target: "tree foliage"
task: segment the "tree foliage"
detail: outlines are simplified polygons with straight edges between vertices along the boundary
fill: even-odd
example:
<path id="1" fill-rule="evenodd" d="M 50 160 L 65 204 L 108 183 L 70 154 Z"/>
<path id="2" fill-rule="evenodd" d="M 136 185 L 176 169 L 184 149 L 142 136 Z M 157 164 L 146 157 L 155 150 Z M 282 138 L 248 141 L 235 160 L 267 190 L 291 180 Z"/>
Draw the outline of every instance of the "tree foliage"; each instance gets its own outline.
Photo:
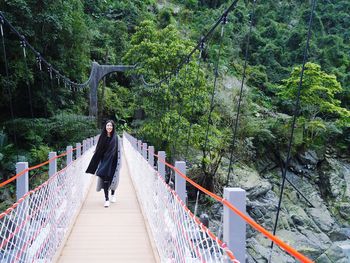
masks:
<path id="1" fill-rule="evenodd" d="M 309 120 L 313 120 L 317 117 L 321 117 L 326 120 L 332 118 L 347 118 L 349 121 L 350 113 L 346 108 L 341 107 L 341 101 L 335 97 L 336 95 L 342 92 L 341 84 L 338 82 L 335 75 L 330 75 L 322 71 L 319 65 L 310 62 L 305 65 L 305 69 L 300 94 L 300 108 L 301 114 Z M 301 67 L 297 67 L 293 69 L 290 77 L 283 81 L 283 86 L 280 86 L 278 94 L 283 101 L 283 104 L 287 105 L 294 105 L 293 101 L 296 99 L 300 79 Z"/>
<path id="2" fill-rule="evenodd" d="M 296 90 L 306 41 L 307 25 L 310 13 L 310 3 L 303 1 L 285 1 L 279 2 L 268 0 L 257 4 L 252 22 L 252 32 L 249 36 L 249 22 L 253 7 L 252 1 L 239 1 L 235 10 L 229 14 L 228 21 L 223 30 L 224 38 L 218 29 L 206 44 L 199 70 L 197 58 L 199 54 L 195 53 L 188 65 L 177 72 L 177 77 L 169 79 L 156 86 L 142 86 L 129 75 L 115 74 L 107 77 L 99 92 L 99 104 L 103 119 L 112 118 L 126 125 L 132 126 L 137 134 L 159 149 L 167 150 L 169 158 L 188 158 L 208 179 L 207 186 L 212 189 L 212 180 L 223 157 L 229 156 L 232 139 L 232 128 L 236 114 L 238 83 L 232 84 L 230 97 L 225 92 L 223 81 L 227 76 L 240 80 L 243 73 L 244 58 L 247 41 L 250 36 L 246 82 L 239 122 L 236 157 L 259 155 L 273 151 L 277 155 L 285 149 L 288 142 Z M 40 1 L 5 0 L 0 3 L 0 10 L 42 55 L 61 72 L 79 82 L 86 81 L 92 59 L 102 64 L 138 64 L 136 74 L 144 76 L 147 82 L 154 83 L 169 75 L 192 48 L 198 39 L 205 34 L 230 3 L 219 0 L 175 0 L 170 2 L 113 0 L 95 1 L 88 0 Z M 5 40 L 10 76 L 6 78 L 2 52 L 0 58 L 0 129 L 7 141 L 0 151 L 0 173 L 8 172 L 8 165 L 15 155 L 14 130 L 18 133 L 19 155 L 36 162 L 44 158 L 47 147 L 64 147 L 55 140 L 66 141 L 70 138 L 79 141 L 84 135 L 79 130 L 96 132 L 95 126 L 90 129 L 91 123 L 81 116 L 88 113 L 88 91 L 73 91 L 49 77 L 46 69 L 39 71 L 33 54 L 27 53 L 28 71 L 24 62 L 18 39 L 4 27 Z M 311 63 L 307 64 L 302 88 L 300 113 L 296 125 L 293 153 L 303 148 L 330 144 L 341 149 L 349 150 L 350 52 L 349 16 L 350 10 L 349 0 L 340 0 L 335 3 L 330 1 L 317 5 L 308 55 Z M 211 93 L 213 88 L 214 68 L 221 42 L 222 44 L 218 84 L 209 126 L 208 121 Z M 30 118 L 28 84 L 31 90 L 34 118 Z M 67 127 L 58 126 L 60 121 L 58 116 L 64 116 Z M 10 101 L 14 104 L 14 121 L 10 115 Z M 190 151 L 186 157 L 188 137 Z M 254 154 L 245 154 L 246 148 Z M 53 130 L 44 125 L 53 125 Z"/>
<path id="3" fill-rule="evenodd" d="M 216 110 L 211 115 L 211 122 L 208 127 L 208 118 L 210 102 L 210 95 L 213 89 L 211 79 L 205 79 L 204 70 L 198 67 L 198 61 L 193 59 L 178 71 L 176 77 L 168 79 L 156 86 L 141 86 L 137 89 L 139 106 L 146 114 L 139 131 L 140 135 L 159 149 L 167 150 L 169 158 L 180 156 L 189 158 L 197 151 L 203 152 L 203 158 L 199 160 L 192 159 L 201 167 L 207 179 L 207 187 L 212 188 L 212 179 L 222 158 L 225 147 L 224 131 L 221 126 L 221 117 Z M 168 76 L 171 72 L 175 72 L 177 66 L 193 48 L 193 43 L 181 38 L 179 33 L 173 25 L 169 25 L 163 29 L 159 29 L 152 21 L 144 21 L 137 29 L 131 40 L 131 46 L 124 59 L 129 63 L 141 65 L 137 73 L 144 75 L 148 82 L 156 82 Z M 194 58 L 199 56 L 195 54 Z"/>

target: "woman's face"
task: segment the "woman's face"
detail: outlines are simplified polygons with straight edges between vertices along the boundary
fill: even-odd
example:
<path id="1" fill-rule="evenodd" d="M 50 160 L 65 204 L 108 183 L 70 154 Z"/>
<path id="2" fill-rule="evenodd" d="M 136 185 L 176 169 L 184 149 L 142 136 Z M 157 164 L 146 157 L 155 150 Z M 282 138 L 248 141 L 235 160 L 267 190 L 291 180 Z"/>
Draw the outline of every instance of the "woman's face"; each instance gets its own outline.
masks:
<path id="1" fill-rule="evenodd" d="M 112 134 L 111 133 L 113 130 L 113 126 L 111 122 L 108 122 L 106 125 L 106 130 L 108 134 Z"/>

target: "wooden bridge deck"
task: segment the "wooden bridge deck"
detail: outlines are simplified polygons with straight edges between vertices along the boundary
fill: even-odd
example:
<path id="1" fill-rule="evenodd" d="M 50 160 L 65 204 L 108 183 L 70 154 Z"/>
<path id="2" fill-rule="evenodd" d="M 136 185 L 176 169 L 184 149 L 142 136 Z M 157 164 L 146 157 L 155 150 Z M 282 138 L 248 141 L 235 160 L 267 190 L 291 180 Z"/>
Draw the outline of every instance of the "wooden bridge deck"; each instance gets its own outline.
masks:
<path id="1" fill-rule="evenodd" d="M 158 262 L 158 256 L 149 238 L 146 226 L 128 170 L 127 164 L 124 157 L 123 162 L 119 187 L 116 192 L 117 198 L 117 203 L 111 203 L 109 208 L 103 208 L 104 200 L 103 191 L 96 193 L 96 176 L 89 190 L 88 195 L 78 217 L 57 261 L 60 262 L 101 262 L 105 263 L 110 262 L 141 262 L 145 263 L 152 262 Z"/>

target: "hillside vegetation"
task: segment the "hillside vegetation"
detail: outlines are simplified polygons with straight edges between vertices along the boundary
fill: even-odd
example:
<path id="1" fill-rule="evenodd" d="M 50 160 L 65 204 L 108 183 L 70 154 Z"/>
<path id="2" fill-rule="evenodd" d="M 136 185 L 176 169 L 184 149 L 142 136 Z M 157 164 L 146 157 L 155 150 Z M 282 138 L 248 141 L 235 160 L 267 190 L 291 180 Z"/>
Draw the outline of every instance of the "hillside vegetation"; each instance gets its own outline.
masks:
<path id="1" fill-rule="evenodd" d="M 32 164 L 45 161 L 50 150 L 63 150 L 66 146 L 98 133 L 101 123 L 111 118 L 117 121 L 119 130 L 127 130 L 160 150 L 166 150 L 169 160 L 187 159 L 189 168 L 189 175 L 208 189 L 221 194 L 223 186 L 238 186 L 247 190 L 248 201 L 247 211 L 256 220 L 272 232 L 277 206 L 282 172 L 286 159 L 307 34 L 311 6 L 310 1 L 256 1 L 239 1 L 235 10 L 230 13 L 222 31 L 220 26 L 206 43 L 202 52 L 196 52 L 188 63 L 173 78 L 153 87 L 143 85 L 138 77 L 142 74 L 147 82 L 154 83 L 169 75 L 217 20 L 230 3 L 221 0 L 125 1 L 95 1 L 91 0 L 39 1 L 5 0 L 0 3 L 0 9 L 4 15 L 53 66 L 75 81 L 84 82 L 88 77 L 92 60 L 102 64 L 138 64 L 137 69 L 131 75 L 113 74 L 99 85 L 99 117 L 97 121 L 88 117 L 88 90 L 71 90 L 54 78 L 50 79 L 47 69 L 40 71 L 34 54 L 28 52 L 26 65 L 18 38 L 5 25 L 4 30 L 9 76 L 6 75 L 3 50 L 0 54 L 0 182 L 15 174 L 15 162 L 25 160 Z M 277 234 L 317 262 L 348 262 L 340 248 L 342 243 L 350 240 L 350 132 L 350 2 L 346 0 L 333 1 L 318 1 L 314 15 L 307 63 L 305 67 L 287 177 L 313 204 L 313 208 L 287 183 Z M 265 262 L 269 255 L 267 240 L 248 229 L 248 244 L 249 262 Z M 200 196 L 200 211 L 210 211 L 212 228 L 216 231 L 221 218 L 221 208 L 206 197 Z M 247 65 L 237 132 L 233 137 L 248 37 Z M 14 184 L 0 190 L 1 211 L 14 201 Z M 291 257 L 276 249 L 273 256 L 273 262 L 295 262 Z M 45 171 L 30 175 L 32 187 L 47 179 Z M 196 196 L 196 190 L 189 188 L 189 205 L 192 206 Z M 228 171 L 232 151 L 232 172 Z M 11 104 L 15 116 L 11 116 Z M 32 99 L 30 104 L 28 89 Z"/>

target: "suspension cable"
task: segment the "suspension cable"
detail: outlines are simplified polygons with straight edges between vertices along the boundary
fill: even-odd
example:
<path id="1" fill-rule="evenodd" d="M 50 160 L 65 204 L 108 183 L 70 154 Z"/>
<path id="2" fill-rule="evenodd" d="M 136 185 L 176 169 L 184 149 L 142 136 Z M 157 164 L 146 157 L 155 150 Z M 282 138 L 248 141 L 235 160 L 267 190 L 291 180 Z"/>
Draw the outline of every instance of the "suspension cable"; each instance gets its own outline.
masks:
<path id="1" fill-rule="evenodd" d="M 37 54 L 36 58 L 37 66 L 39 70 L 40 84 L 42 92 L 43 90 L 44 92 L 45 98 L 48 98 L 48 95 L 47 90 L 48 89 L 44 88 L 44 78 L 42 69 L 41 58 L 39 54 Z M 44 108 L 44 114 L 45 118 L 48 118 L 47 104 Z"/>
<path id="2" fill-rule="evenodd" d="M 186 147 L 185 154 L 185 160 L 187 160 L 188 156 L 189 147 L 189 143 L 190 139 L 192 126 L 193 124 L 192 120 L 194 112 L 194 105 L 196 101 L 197 96 L 196 95 L 197 90 L 199 85 L 199 75 L 201 63 L 202 53 L 203 52 L 205 47 L 205 44 L 202 39 L 199 51 L 200 51 L 199 54 L 197 66 L 197 70 L 196 77 L 195 85 L 193 93 L 192 92 L 191 97 L 195 97 L 192 100 L 191 107 L 190 124 L 187 133 Z"/>
<path id="3" fill-rule="evenodd" d="M 226 181 L 226 185 L 228 185 L 230 177 L 230 175 L 233 163 L 233 156 L 235 147 L 235 143 L 238 129 L 238 125 L 240 112 L 242 98 L 244 83 L 246 76 L 246 72 L 248 57 L 251 33 L 252 33 L 252 26 L 255 13 L 256 0 L 254 0 L 253 5 L 252 13 L 250 16 L 250 20 L 249 31 L 246 44 L 244 61 L 243 74 L 241 82 L 240 90 L 237 108 L 237 112 L 235 122 L 232 140 L 230 149 L 231 151 L 230 155 L 230 159 L 227 177 Z"/>
<path id="4" fill-rule="evenodd" d="M 57 110 L 59 110 L 59 104 L 58 104 L 60 100 L 59 99 L 59 94 L 58 96 L 59 91 L 56 95 L 55 93 L 56 93 L 54 88 L 53 85 L 52 75 L 50 75 L 50 72 L 52 72 L 52 69 L 51 71 L 49 66 L 47 69 L 48 74 L 49 72 L 48 79 L 48 80 L 51 92 L 54 98 L 56 98 L 57 103 L 56 108 L 57 106 Z M 65 87 L 67 90 L 67 87 L 65 83 Z M 59 88 L 58 85 L 57 88 Z"/>
<path id="5" fill-rule="evenodd" d="M 315 9 L 316 4 L 316 0 L 313 0 L 312 3 L 311 11 L 309 19 L 306 45 L 304 50 L 302 66 L 298 87 L 297 95 L 295 105 L 291 130 L 288 147 L 287 154 L 283 171 L 282 176 L 282 182 L 280 192 L 278 205 L 276 217 L 274 225 L 273 234 L 275 235 L 277 227 L 282 201 L 284 189 L 286 178 L 286 173 L 289 165 L 290 159 L 291 150 L 293 141 L 295 126 L 297 116 L 299 111 L 301 91 L 302 86 L 305 67 L 308 57 L 308 50 L 311 37 L 311 29 L 313 20 L 313 16 Z M 271 242 L 270 251 L 270 257 L 269 262 L 271 262 L 272 252 L 273 246 L 273 242 Z"/>
<path id="6" fill-rule="evenodd" d="M 3 17 L 0 16 L 0 28 L 2 40 L 2 45 L 4 58 L 5 66 L 5 71 L 7 78 L 9 75 L 7 59 L 6 50 L 5 44 L 4 35 L 3 27 L 4 21 Z"/>
<path id="7" fill-rule="evenodd" d="M 10 111 L 10 116 L 11 114 L 13 133 L 14 138 L 16 153 L 16 157 L 18 163 L 18 148 L 16 130 L 16 124 L 14 120 L 14 109 L 13 105 L 11 88 L 7 85 L 7 89 L 9 97 Z M 2 42 L 3 54 L 4 58 L 5 70 L 6 78 L 8 81 L 9 77 L 9 73 L 7 57 L 6 50 L 4 34 L 3 28 L 4 20 L 0 15 L 0 27 Z"/>
<path id="8" fill-rule="evenodd" d="M 155 83 L 150 83 L 146 82 L 143 76 L 140 77 L 143 84 L 150 87 L 150 86 L 154 86 L 163 82 L 168 78 L 175 75 L 187 62 L 198 49 L 200 51 L 201 44 L 207 42 L 207 40 L 212 34 L 222 21 L 224 17 L 227 17 L 230 12 L 234 10 L 238 1 L 239 0 L 234 0 L 230 6 L 224 11 L 220 17 L 210 29 L 207 33 L 202 36 L 201 38 L 197 43 L 197 44 L 188 55 L 184 57 L 182 61 L 177 65 L 177 67 L 161 80 Z"/>
<path id="9" fill-rule="evenodd" d="M 247 215 L 234 206 L 224 198 L 223 198 L 204 188 L 189 178 L 184 174 L 177 168 L 167 162 L 163 159 L 159 157 L 159 155 L 153 153 L 154 156 L 158 158 L 158 161 L 165 164 L 166 167 L 168 167 L 178 174 L 181 177 L 193 186 L 198 189 L 205 194 L 211 197 L 225 206 L 245 221 L 252 227 L 274 242 L 282 249 L 302 262 L 309 263 L 313 262 L 310 259 L 303 255 L 271 233 L 254 221 L 251 217 Z"/>
<path id="10" fill-rule="evenodd" d="M 12 25 L 12 23 L 7 20 L 3 13 L 3 12 L 0 11 L 0 20 L 3 21 L 3 24 L 8 26 L 13 33 L 15 33 L 22 43 L 22 45 L 24 45 L 36 55 L 36 54 L 40 54 L 27 40 L 23 35 L 19 33 L 17 29 Z M 88 85 L 91 79 L 92 75 L 91 73 L 88 79 L 88 80 L 83 83 L 78 83 L 71 80 L 67 77 L 61 74 L 58 70 L 51 66 L 49 62 L 43 57 L 40 55 L 42 63 L 46 64 L 47 67 L 51 67 L 52 68 L 52 72 L 58 76 L 58 77 L 63 79 L 72 85 L 81 88 L 83 88 Z"/>
<path id="11" fill-rule="evenodd" d="M 170 105 L 170 101 L 169 99 L 169 103 L 165 103 L 165 100 L 163 100 L 164 110 L 164 115 L 162 116 L 166 116 L 167 113 L 170 112 L 171 108 L 172 105 Z M 169 131 L 171 118 L 170 117 L 169 122 L 166 126 L 166 131 L 165 133 L 167 137 L 167 142 L 171 141 L 170 140 L 170 135 Z M 167 96 L 167 92 L 168 90 L 171 96 L 171 89 L 170 78 L 166 80 L 167 89 L 165 89 L 166 93 L 165 95 Z M 171 97 L 170 98 L 171 100 Z"/>
<path id="12" fill-rule="evenodd" d="M 219 63 L 221 55 L 223 40 L 224 27 L 227 22 L 227 17 L 223 17 L 222 24 L 221 36 L 220 41 L 220 45 L 217 60 L 214 72 L 214 84 L 211 96 L 211 100 L 210 104 L 209 113 L 207 124 L 204 148 L 204 153 L 203 160 L 205 159 L 206 155 L 206 151 L 208 142 L 209 134 L 209 130 L 211 121 L 212 121 L 211 116 L 214 109 L 214 101 L 217 84 L 217 80 L 219 75 L 218 72 Z"/>
<path id="13" fill-rule="evenodd" d="M 180 110 L 178 114 L 179 114 L 178 120 L 177 122 L 177 126 L 175 134 L 175 141 L 173 145 L 172 152 L 172 156 L 176 156 L 176 151 L 177 143 L 179 138 L 178 133 L 179 133 L 181 117 L 184 109 L 183 104 L 184 104 L 184 100 L 183 98 L 180 102 Z M 190 61 L 188 61 L 185 67 L 185 70 L 183 78 L 185 88 L 187 85 L 187 79 L 188 69 L 188 65 Z"/>
<path id="14" fill-rule="evenodd" d="M 208 140 L 209 130 L 211 119 L 211 115 L 213 111 L 214 107 L 214 100 L 217 83 L 218 73 L 218 69 L 220 60 L 223 41 L 224 27 L 227 23 L 227 17 L 223 17 L 221 22 L 222 24 L 220 40 L 220 44 L 219 48 L 218 55 L 214 71 L 214 83 L 212 92 L 211 97 L 211 101 L 210 105 L 208 118 L 206 132 L 205 142 L 203 150 L 204 155 L 202 159 L 202 169 L 205 170 L 204 164 L 205 162 L 206 155 L 206 151 Z M 199 189 L 197 191 L 195 207 L 195 211 L 194 214 L 196 215 L 197 214 L 198 204 L 200 193 Z M 205 173 L 203 177 L 201 185 L 203 186 L 204 183 L 207 175 L 207 173 Z"/>
<path id="15" fill-rule="evenodd" d="M 223 17 L 222 23 L 222 27 L 220 40 L 220 44 L 219 48 L 218 55 L 214 71 L 214 83 L 211 96 L 211 100 L 209 109 L 209 113 L 208 118 L 206 131 L 204 149 L 203 147 L 203 152 L 204 154 L 203 159 L 204 160 L 206 156 L 206 151 L 208 140 L 210 124 L 212 120 L 211 117 L 212 113 L 214 109 L 214 101 L 217 83 L 218 73 L 219 62 L 220 60 L 222 48 L 223 39 L 224 27 L 227 22 L 227 17 Z M 204 164 L 204 162 L 202 160 L 202 165 L 204 165 Z M 204 166 L 203 167 L 204 170 Z"/>
<path id="16" fill-rule="evenodd" d="M 33 108 L 32 97 L 30 85 L 29 80 L 29 71 L 27 62 L 26 47 L 26 43 L 23 39 L 25 38 L 22 38 L 20 44 L 23 50 L 23 55 L 25 67 L 26 80 L 26 84 L 27 88 L 29 102 L 30 110 L 31 117 L 34 118 L 34 113 Z"/>

